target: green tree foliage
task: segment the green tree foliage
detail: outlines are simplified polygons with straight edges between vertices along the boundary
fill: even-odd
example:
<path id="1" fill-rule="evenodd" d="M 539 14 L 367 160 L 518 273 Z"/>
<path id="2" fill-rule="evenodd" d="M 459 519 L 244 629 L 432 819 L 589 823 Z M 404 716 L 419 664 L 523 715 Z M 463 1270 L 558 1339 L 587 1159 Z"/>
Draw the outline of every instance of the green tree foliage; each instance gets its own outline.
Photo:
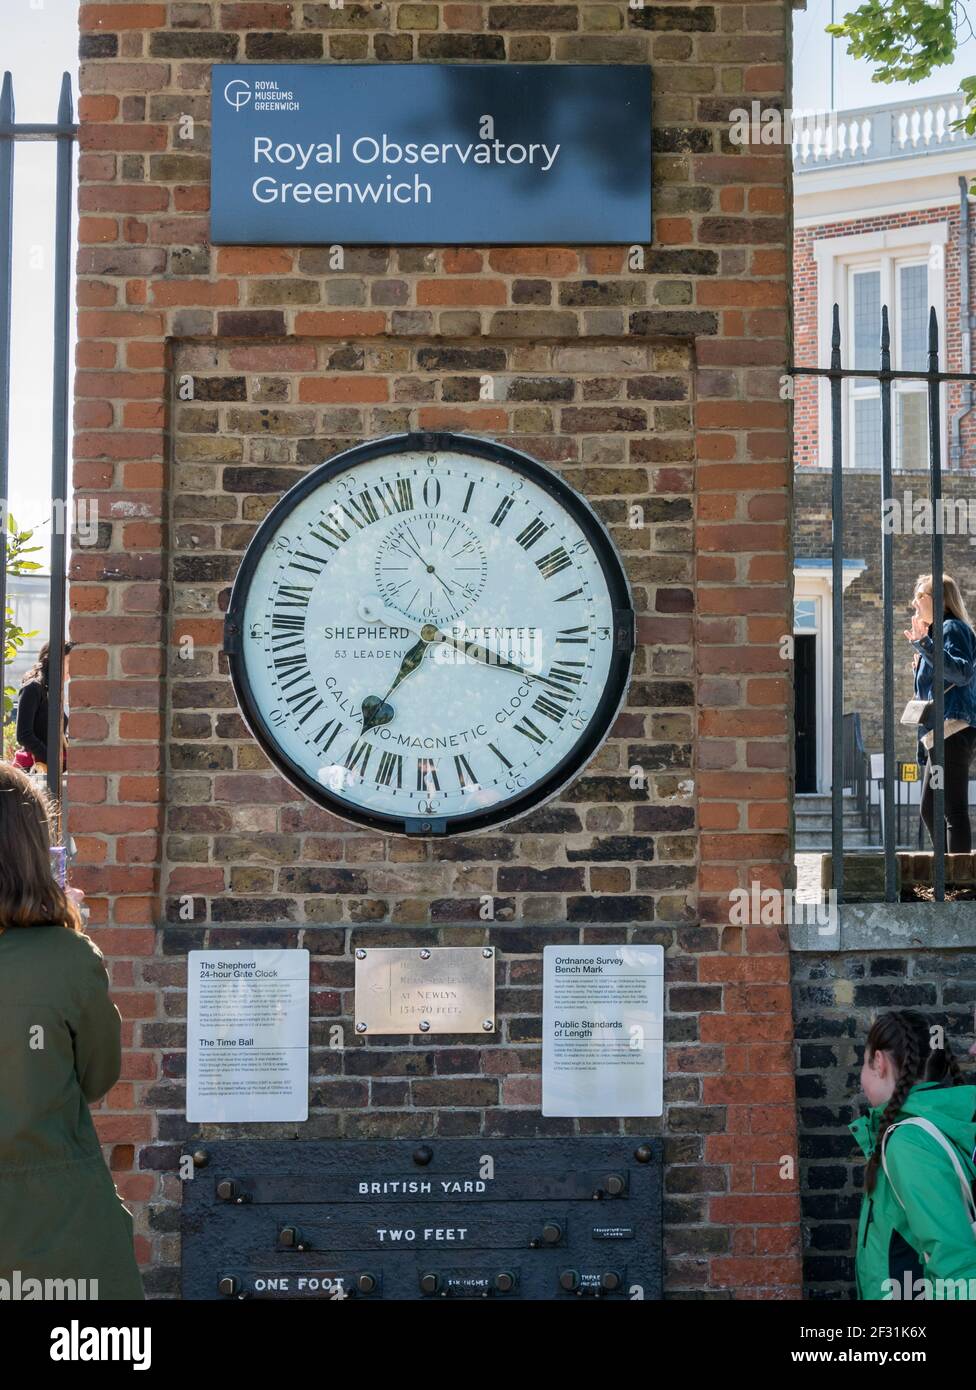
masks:
<path id="1" fill-rule="evenodd" d="M 968 7 L 958 0 L 879 0 L 868 1 L 845 15 L 840 23 L 827 26 L 827 32 L 847 41 L 847 51 L 855 58 L 867 60 L 874 68 L 874 80 L 881 83 L 917 82 L 929 76 L 935 70 L 951 63 L 960 44 L 973 35 Z M 958 125 L 970 134 L 976 134 L 976 77 L 964 79 L 960 85 L 966 97 L 966 110 Z"/>

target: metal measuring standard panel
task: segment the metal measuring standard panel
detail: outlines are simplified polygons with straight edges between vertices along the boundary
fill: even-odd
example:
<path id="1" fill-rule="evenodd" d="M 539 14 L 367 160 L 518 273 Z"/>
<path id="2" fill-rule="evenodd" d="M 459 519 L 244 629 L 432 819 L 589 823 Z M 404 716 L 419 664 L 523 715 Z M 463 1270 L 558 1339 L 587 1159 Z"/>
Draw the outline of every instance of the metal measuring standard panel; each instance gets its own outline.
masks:
<path id="1" fill-rule="evenodd" d="M 492 947 L 368 948 L 357 948 L 355 962 L 355 1025 L 357 1035 L 389 1035 L 423 1033 L 494 1033 L 495 951 Z"/>
<path id="2" fill-rule="evenodd" d="M 184 1299 L 386 1300 L 499 1298 L 541 1300 L 575 1298 L 658 1299 L 662 1297 L 662 1160 L 660 1139 L 617 1138 L 491 1139 L 296 1142 L 218 1141 L 194 1152 L 194 1177 L 184 1183 L 182 1215 L 182 1291 Z"/>

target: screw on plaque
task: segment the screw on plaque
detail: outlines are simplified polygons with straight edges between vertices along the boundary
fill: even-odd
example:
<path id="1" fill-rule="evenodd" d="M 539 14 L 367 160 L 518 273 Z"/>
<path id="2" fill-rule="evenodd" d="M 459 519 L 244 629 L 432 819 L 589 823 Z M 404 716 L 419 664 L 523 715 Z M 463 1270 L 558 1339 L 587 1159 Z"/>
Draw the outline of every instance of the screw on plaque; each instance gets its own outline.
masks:
<path id="1" fill-rule="evenodd" d="M 425 1032 L 429 1031 L 431 1026 L 429 1021 L 425 1019 L 426 1020 L 421 1020 L 418 1026 L 420 1031 Z"/>
<path id="2" fill-rule="evenodd" d="M 484 1031 L 494 1031 L 494 1021 L 491 1019 L 485 1019 L 482 1026 Z"/>
<path id="3" fill-rule="evenodd" d="M 362 1022 L 357 1022 L 355 1028 L 356 1026 L 356 1032 L 361 1034 L 367 1032 L 367 1027 L 366 1023 Z"/>
<path id="4" fill-rule="evenodd" d="M 357 959 L 361 960 L 366 958 L 366 950 L 362 948 L 358 948 L 355 953 Z"/>
<path id="5" fill-rule="evenodd" d="M 642 1144 L 634 1151 L 634 1157 L 638 1163 L 646 1164 L 651 1161 L 653 1154 L 650 1145 Z"/>
<path id="6" fill-rule="evenodd" d="M 205 1167 L 209 1162 L 209 1155 L 207 1151 L 202 1149 L 194 1152 L 192 1156 L 192 1162 L 195 1167 Z"/>
<path id="7" fill-rule="evenodd" d="M 431 1162 L 433 1157 L 433 1151 L 428 1145 L 423 1145 L 414 1150 L 412 1157 L 414 1162 L 419 1165 L 425 1166 Z"/>
<path id="8" fill-rule="evenodd" d="M 420 957 L 425 960 L 429 959 L 431 955 L 430 949 L 426 948 L 422 948 L 420 951 Z"/>
<path id="9" fill-rule="evenodd" d="M 485 959 L 491 959 L 494 953 L 493 948 L 482 948 L 482 954 Z"/>

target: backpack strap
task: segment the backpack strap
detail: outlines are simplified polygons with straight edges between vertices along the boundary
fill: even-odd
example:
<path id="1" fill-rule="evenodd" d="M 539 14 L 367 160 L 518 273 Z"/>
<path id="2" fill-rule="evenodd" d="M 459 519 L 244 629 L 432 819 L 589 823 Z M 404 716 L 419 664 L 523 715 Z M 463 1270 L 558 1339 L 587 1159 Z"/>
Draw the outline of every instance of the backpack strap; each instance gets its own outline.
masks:
<path id="1" fill-rule="evenodd" d="M 976 1238 L 976 1199 L 973 1194 L 971 1183 L 964 1170 L 954 1147 L 939 1128 L 926 1118 L 920 1117 L 911 1117 L 889 1127 L 882 1141 L 881 1155 L 884 1172 L 899 1205 L 905 1206 L 893 1184 L 888 1168 L 885 1149 L 888 1141 L 895 1129 L 907 1125 L 911 1125 L 921 1128 L 932 1137 L 949 1157 L 959 1181 L 973 1234 Z"/>

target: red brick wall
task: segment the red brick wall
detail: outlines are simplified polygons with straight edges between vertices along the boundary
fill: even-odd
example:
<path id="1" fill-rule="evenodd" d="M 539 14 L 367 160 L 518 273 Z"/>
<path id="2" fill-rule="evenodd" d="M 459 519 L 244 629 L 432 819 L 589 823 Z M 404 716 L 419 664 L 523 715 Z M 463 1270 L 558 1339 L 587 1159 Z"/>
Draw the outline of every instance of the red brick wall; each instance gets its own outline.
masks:
<path id="1" fill-rule="evenodd" d="M 666 946 L 668 1039 L 665 1119 L 621 1126 L 666 1135 L 668 1290 L 679 1296 L 795 1297 L 800 1277 L 797 1182 L 781 1159 L 796 1156 L 788 955 L 782 929 L 729 926 L 728 893 L 736 885 L 785 883 L 789 864 L 789 681 L 777 648 L 789 619 L 789 421 L 778 383 L 788 359 L 787 157 L 780 149 L 731 146 L 727 113 L 746 99 L 785 102 L 789 14 L 786 4 L 402 4 L 83 4 L 76 487 L 100 506 L 101 548 L 72 556 L 71 819 L 95 925 L 125 1020 L 126 1072 L 98 1119 L 122 1193 L 136 1204 L 139 1248 L 153 1294 L 175 1291 L 177 1156 L 201 1132 L 182 1118 L 186 950 L 194 945 L 307 945 L 313 953 L 311 1135 L 572 1134 L 621 1124 L 544 1120 L 538 1112 L 541 948 L 548 941 L 654 940 Z M 239 724 L 218 644 L 230 584 L 253 527 L 288 483 L 334 448 L 382 432 L 435 425 L 499 436 L 552 463 L 597 506 L 623 553 L 639 614 L 639 649 L 628 703 L 604 749 L 561 798 L 514 826 L 443 846 L 373 836 L 308 806 L 270 770 Z M 316 248 L 212 248 L 208 242 L 208 86 L 211 61 L 232 60 L 616 62 L 652 65 L 655 91 L 655 241 L 635 267 L 622 248 L 348 250 L 341 275 Z M 367 1048 L 349 1033 L 353 944 L 490 940 L 501 952 L 499 1043 Z M 348 1046 L 328 1050 L 325 1027 L 340 1020 Z M 178 400 L 179 374 L 195 377 L 195 401 Z M 477 400 L 483 373 L 496 378 L 495 402 Z M 488 893 L 496 922 L 482 923 L 473 907 Z M 191 894 L 194 918 L 182 922 L 173 900 Z M 643 527 L 627 526 L 629 505 L 643 507 Z M 196 118 L 192 139 L 179 138 L 182 115 Z M 630 788 L 633 764 L 646 768 L 645 787 Z M 178 639 L 191 635 L 195 654 L 181 661 Z"/>
<path id="2" fill-rule="evenodd" d="M 958 202 L 911 212 L 847 218 L 795 230 L 793 254 L 793 286 L 796 365 L 825 365 L 819 345 L 818 272 L 813 247 L 818 240 L 942 222 L 948 223 L 944 278 L 944 339 L 941 345 L 941 370 L 961 372 L 960 277 L 960 214 Z M 823 388 L 812 378 L 798 377 L 795 384 L 794 441 L 796 465 L 830 467 L 829 452 L 822 453 L 819 435 L 818 394 Z M 963 467 L 976 467 L 974 424 L 971 419 L 963 425 Z M 944 433 L 952 411 L 958 408 L 962 397 L 961 386 L 951 385 L 946 389 L 947 411 L 943 426 Z M 843 366 L 850 366 L 847 323 L 841 321 Z M 970 270 L 970 313 L 976 305 L 976 279 Z"/>

